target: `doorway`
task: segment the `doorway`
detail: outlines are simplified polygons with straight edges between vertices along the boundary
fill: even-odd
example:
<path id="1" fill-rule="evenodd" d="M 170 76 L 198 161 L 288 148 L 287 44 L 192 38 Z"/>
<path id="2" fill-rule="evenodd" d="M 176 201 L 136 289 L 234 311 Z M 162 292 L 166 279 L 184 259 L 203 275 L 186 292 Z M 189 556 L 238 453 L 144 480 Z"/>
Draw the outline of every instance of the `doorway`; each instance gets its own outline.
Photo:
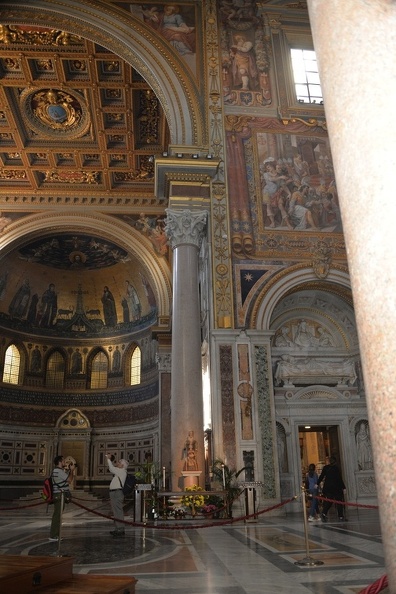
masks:
<path id="1" fill-rule="evenodd" d="M 298 427 L 302 476 L 304 478 L 310 464 L 314 462 L 318 475 L 326 463 L 326 459 L 334 455 L 341 468 L 342 463 L 340 450 L 339 427 L 336 425 L 326 426 L 314 425 L 316 426 L 307 425 Z"/>

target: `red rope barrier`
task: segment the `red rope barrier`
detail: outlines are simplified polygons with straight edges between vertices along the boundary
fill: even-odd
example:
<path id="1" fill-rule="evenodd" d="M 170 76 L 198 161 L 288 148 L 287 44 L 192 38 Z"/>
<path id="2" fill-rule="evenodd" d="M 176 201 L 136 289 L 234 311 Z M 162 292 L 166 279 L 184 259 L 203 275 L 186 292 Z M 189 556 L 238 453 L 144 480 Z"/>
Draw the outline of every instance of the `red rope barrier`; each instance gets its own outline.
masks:
<path id="1" fill-rule="evenodd" d="M 45 501 L 41 500 L 40 502 L 32 504 L 14 507 L 12 507 L 0 508 L 0 511 L 4 511 L 19 510 L 27 508 L 35 507 L 46 503 Z"/>
<path id="2" fill-rule="evenodd" d="M 207 524 L 182 524 L 172 521 L 170 525 L 154 525 L 150 524 L 150 528 L 161 530 L 170 530 L 177 529 L 184 530 L 199 529 L 217 526 L 222 526 L 245 520 L 270 511 L 281 507 L 289 503 L 295 499 L 295 496 L 285 501 L 267 508 L 266 509 L 256 513 L 236 518 L 231 518 L 222 520 Z M 73 500 L 72 503 L 84 510 L 107 519 L 113 520 L 114 518 L 97 511 L 89 508 Z M 136 527 L 147 527 L 147 523 L 137 522 L 133 522 L 126 520 L 116 520 L 124 524 Z M 159 521 L 165 521 L 160 519 Z"/>
<path id="3" fill-rule="evenodd" d="M 358 594 L 377 594 L 383 590 L 388 586 L 388 580 L 387 575 L 384 575 L 378 580 L 369 586 L 359 592 Z"/>
<path id="4" fill-rule="evenodd" d="M 330 499 L 322 496 L 316 495 L 315 494 L 315 498 L 322 501 L 326 501 L 331 502 L 336 504 L 340 504 L 345 506 L 363 508 L 374 509 L 378 509 L 378 506 L 373 505 L 361 504 L 345 501 Z"/>

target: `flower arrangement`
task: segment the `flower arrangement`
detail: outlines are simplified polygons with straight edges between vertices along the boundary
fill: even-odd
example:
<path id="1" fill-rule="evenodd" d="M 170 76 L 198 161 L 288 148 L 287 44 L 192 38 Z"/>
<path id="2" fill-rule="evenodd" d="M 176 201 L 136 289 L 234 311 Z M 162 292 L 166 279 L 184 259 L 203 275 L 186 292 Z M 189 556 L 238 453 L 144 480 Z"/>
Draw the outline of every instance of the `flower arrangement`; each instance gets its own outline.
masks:
<path id="1" fill-rule="evenodd" d="M 205 514 L 213 514 L 217 512 L 218 511 L 218 507 L 216 505 L 212 504 L 207 504 L 202 507 L 202 512 Z"/>
<path id="2" fill-rule="evenodd" d="M 206 497 L 201 493 L 202 488 L 195 484 L 185 488 L 185 492 L 191 492 L 191 495 L 183 495 L 180 502 L 184 506 L 190 508 L 192 514 L 194 515 L 198 509 L 202 508 L 205 504 Z"/>

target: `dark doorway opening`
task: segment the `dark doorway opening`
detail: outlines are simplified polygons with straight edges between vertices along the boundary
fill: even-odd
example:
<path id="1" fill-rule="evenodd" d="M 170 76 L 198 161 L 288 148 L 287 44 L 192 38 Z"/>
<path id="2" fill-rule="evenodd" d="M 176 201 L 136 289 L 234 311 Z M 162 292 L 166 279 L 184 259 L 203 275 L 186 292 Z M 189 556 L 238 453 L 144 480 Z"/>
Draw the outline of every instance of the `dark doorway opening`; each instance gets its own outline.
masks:
<path id="1" fill-rule="evenodd" d="M 336 425 L 307 425 L 305 426 L 299 426 L 299 439 L 302 476 L 305 477 L 309 464 L 314 463 L 319 475 L 324 465 L 329 462 L 326 458 L 334 455 L 341 468 L 341 456 L 339 434 L 339 427 Z"/>

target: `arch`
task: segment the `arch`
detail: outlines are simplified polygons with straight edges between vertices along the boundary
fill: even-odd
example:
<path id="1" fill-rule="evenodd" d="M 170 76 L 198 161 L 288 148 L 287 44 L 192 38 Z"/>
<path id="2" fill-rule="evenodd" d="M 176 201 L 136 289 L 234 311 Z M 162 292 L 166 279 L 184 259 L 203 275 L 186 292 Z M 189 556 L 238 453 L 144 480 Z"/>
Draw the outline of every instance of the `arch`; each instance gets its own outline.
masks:
<path id="1" fill-rule="evenodd" d="M 158 300 L 158 315 L 166 317 L 170 316 L 172 295 L 171 284 L 171 274 L 169 265 L 164 257 L 158 257 L 154 251 L 150 241 L 138 231 L 118 218 L 97 213 L 78 212 L 73 214 L 65 211 L 49 213 L 40 213 L 26 216 L 12 224 L 0 238 L 0 253 L 4 256 L 24 243 L 40 237 L 50 229 L 54 229 L 58 232 L 67 231 L 90 233 L 95 229 L 95 234 L 99 235 L 116 243 L 129 252 L 142 263 L 147 272 Z"/>
<path id="2" fill-rule="evenodd" d="M 200 101 L 198 89 L 193 82 L 187 67 L 165 40 L 145 23 L 126 11 L 104 2 L 94 4 L 86 0 L 82 0 L 77 4 L 71 5 L 58 0 L 38 0 L 30 7 L 22 0 L 15 0 L 1 5 L 2 25 L 34 24 L 45 27 L 50 26 L 88 39 L 110 50 L 134 67 L 150 85 L 161 103 L 169 126 L 172 145 L 205 145 L 207 141 L 203 102 Z"/>
<path id="3" fill-rule="evenodd" d="M 21 374 L 22 360 L 21 351 L 15 343 L 16 342 L 11 342 L 5 350 L 2 379 L 4 383 L 17 385 L 20 384 L 21 378 Z"/>
<path id="4" fill-rule="evenodd" d="M 141 380 L 141 350 L 139 346 L 136 346 L 133 350 L 132 354 L 130 358 L 130 385 L 136 385 L 140 384 Z"/>
<path id="5" fill-rule="evenodd" d="M 67 357 L 63 351 L 59 348 L 53 348 L 48 354 L 46 358 L 45 365 L 45 387 L 55 389 L 64 387 L 65 377 L 67 369 Z M 62 362 L 64 367 L 62 368 L 58 365 Z M 49 367 L 52 365 L 52 361 L 56 364 L 52 367 Z"/>
<path id="6" fill-rule="evenodd" d="M 86 386 L 88 390 L 93 389 L 102 389 L 108 386 L 108 378 L 110 371 L 110 361 L 109 356 L 105 349 L 99 347 L 96 348 L 92 349 L 88 356 L 86 364 L 87 372 L 86 370 L 87 380 L 87 386 Z M 92 378 L 94 371 L 94 363 L 96 359 L 100 355 L 104 355 L 107 364 L 106 379 L 106 386 L 100 386 L 92 387 Z"/>
<path id="7" fill-rule="evenodd" d="M 75 429 L 90 428 L 90 423 L 88 417 L 78 409 L 72 408 L 64 412 L 58 419 L 56 423 L 56 428 L 63 429 Z"/>
<path id="8" fill-rule="evenodd" d="M 272 278 L 265 286 L 252 306 L 251 324 L 251 328 L 262 330 L 270 330 L 272 314 L 277 304 L 280 300 L 287 292 L 308 282 L 317 282 L 318 280 L 312 268 L 300 264 L 281 271 Z M 333 283 L 351 289 L 349 274 L 345 268 L 340 266 L 331 269 L 326 279 L 327 283 Z M 321 289 L 325 291 L 325 285 Z"/>
<path id="9" fill-rule="evenodd" d="M 143 359 L 143 355 L 141 346 L 135 341 L 133 341 L 126 350 L 124 354 L 124 364 L 123 368 L 124 378 L 124 385 L 127 387 L 131 387 L 132 360 L 134 354 L 137 348 L 140 350 L 141 358 L 141 369 L 142 371 Z"/>

